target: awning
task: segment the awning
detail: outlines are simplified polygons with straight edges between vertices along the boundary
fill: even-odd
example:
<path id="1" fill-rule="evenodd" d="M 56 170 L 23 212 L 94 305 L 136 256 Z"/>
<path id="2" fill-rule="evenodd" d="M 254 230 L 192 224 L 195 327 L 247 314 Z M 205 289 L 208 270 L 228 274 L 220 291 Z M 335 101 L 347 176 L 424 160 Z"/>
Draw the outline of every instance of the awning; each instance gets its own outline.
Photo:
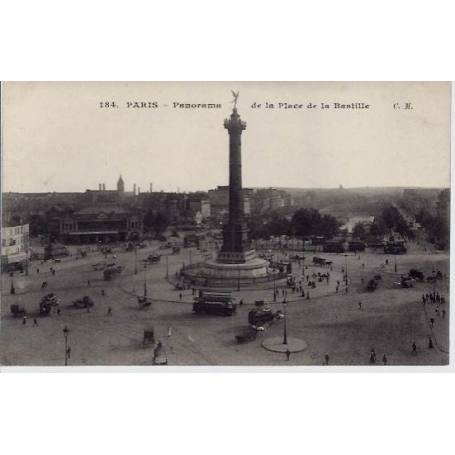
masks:
<path id="1" fill-rule="evenodd" d="M 113 235 L 123 233 L 120 231 L 72 231 L 74 232 L 69 232 L 68 235 Z M 125 232 L 126 234 L 126 231 L 122 231 Z"/>
<path id="2" fill-rule="evenodd" d="M 10 264 L 26 261 L 27 257 L 27 254 L 24 252 L 22 253 L 12 255 L 8 255 L 2 256 L 2 258 L 6 258 L 7 263 Z"/>

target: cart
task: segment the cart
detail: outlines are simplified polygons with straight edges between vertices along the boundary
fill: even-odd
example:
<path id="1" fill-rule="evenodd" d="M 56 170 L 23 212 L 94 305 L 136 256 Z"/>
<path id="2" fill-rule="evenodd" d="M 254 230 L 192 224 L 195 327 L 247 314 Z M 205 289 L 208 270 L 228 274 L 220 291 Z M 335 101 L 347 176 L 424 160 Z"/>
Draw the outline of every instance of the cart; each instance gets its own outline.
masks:
<path id="1" fill-rule="evenodd" d="M 84 297 L 74 300 L 73 303 L 74 307 L 81 309 L 93 307 L 94 305 L 94 301 L 88 296 L 84 296 Z"/>
<path id="2" fill-rule="evenodd" d="M 15 317 L 23 316 L 27 313 L 26 312 L 25 308 L 21 305 L 16 304 L 12 304 L 11 306 L 10 304 L 10 310 L 14 318 Z"/>

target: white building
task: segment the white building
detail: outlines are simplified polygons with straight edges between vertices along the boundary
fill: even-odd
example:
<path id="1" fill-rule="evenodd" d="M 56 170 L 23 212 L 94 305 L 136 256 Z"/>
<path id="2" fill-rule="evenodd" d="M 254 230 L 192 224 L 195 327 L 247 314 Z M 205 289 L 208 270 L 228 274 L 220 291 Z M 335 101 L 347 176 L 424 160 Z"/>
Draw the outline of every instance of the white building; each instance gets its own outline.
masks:
<path id="1" fill-rule="evenodd" d="M 2 270 L 13 267 L 25 262 L 28 256 L 29 240 L 29 227 L 28 223 L 23 225 L 6 227 L 2 227 L 1 234 L 1 260 Z"/>

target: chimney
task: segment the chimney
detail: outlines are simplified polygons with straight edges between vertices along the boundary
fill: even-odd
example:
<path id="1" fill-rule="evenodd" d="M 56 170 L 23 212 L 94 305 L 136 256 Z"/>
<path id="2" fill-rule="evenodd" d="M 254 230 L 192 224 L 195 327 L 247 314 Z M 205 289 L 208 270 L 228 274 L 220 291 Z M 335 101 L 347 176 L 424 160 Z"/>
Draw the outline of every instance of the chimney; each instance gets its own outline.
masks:
<path id="1" fill-rule="evenodd" d="M 103 182 L 103 191 L 107 190 L 106 189 L 106 186 Z"/>
<path id="2" fill-rule="evenodd" d="M 133 194 L 136 195 L 136 184 L 134 184 L 133 187 Z"/>
<path id="3" fill-rule="evenodd" d="M 154 184 L 150 183 L 150 193 L 154 192 L 153 191 L 153 185 Z"/>
<path id="4" fill-rule="evenodd" d="M 102 191 L 102 185 L 100 182 L 99 187 L 99 191 Z"/>

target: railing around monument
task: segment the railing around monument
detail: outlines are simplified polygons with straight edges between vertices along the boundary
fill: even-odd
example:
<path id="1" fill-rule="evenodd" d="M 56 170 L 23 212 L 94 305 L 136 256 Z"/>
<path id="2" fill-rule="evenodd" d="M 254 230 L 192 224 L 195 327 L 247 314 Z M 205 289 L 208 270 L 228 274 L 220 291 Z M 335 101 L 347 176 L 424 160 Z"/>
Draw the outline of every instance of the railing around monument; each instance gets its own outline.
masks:
<path id="1" fill-rule="evenodd" d="M 243 277 L 234 278 L 230 279 L 226 278 L 216 278 L 212 276 L 200 274 L 196 272 L 202 270 L 204 262 L 199 262 L 183 266 L 176 275 L 177 281 L 182 279 L 194 286 L 213 287 L 232 287 L 240 285 L 242 287 L 260 284 L 265 284 L 269 283 L 273 286 L 274 281 L 280 280 L 286 278 L 288 274 L 287 270 L 270 273 L 266 276 L 262 277 L 251 277 L 247 278 Z"/>

